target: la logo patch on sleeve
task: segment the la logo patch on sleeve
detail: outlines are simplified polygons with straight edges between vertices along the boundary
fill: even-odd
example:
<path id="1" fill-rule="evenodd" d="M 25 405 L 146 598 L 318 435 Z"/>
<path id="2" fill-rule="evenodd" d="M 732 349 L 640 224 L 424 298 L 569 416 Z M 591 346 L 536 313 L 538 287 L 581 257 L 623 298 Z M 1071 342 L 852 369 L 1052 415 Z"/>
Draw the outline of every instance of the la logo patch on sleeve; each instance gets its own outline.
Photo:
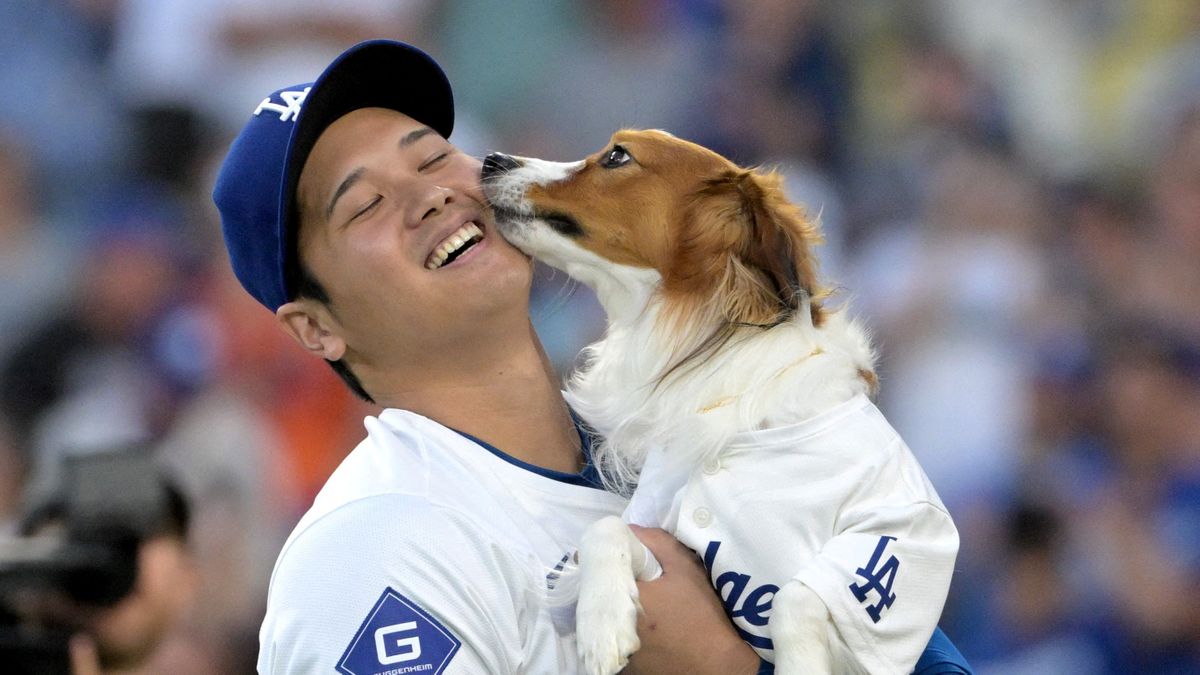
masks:
<path id="1" fill-rule="evenodd" d="M 338 671 L 347 675 L 439 675 L 447 666 L 461 645 L 461 641 L 433 617 L 413 602 L 389 587 L 382 594 L 351 641 L 337 666 Z"/>

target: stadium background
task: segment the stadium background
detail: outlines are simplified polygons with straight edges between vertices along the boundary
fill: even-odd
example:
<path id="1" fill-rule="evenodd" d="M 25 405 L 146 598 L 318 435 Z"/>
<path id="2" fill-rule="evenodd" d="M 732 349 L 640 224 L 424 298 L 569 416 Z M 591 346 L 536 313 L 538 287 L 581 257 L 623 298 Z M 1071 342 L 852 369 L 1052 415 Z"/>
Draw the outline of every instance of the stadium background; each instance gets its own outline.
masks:
<path id="1" fill-rule="evenodd" d="M 963 0 L 821 2 L 810 0 L 361 0 L 0 0 L 0 523 L 11 523 L 23 491 L 50 485 L 56 457 L 129 440 L 149 440 L 180 477 L 195 506 L 193 549 L 202 577 L 197 601 L 146 672 L 220 673 L 250 671 L 270 566 L 283 539 L 329 471 L 361 435 L 364 412 L 323 365 L 299 352 L 231 278 L 209 195 L 216 165 L 236 130 L 267 91 L 312 78 L 338 51 L 364 37 L 395 37 L 413 42 L 440 58 L 456 88 L 460 117 L 454 140 L 473 153 L 499 150 L 566 161 L 596 150 L 621 126 L 662 127 L 748 162 L 781 167 L 792 195 L 820 213 L 827 234 L 823 266 L 874 332 L 881 356 L 882 406 L 920 459 L 958 522 L 963 544 L 943 626 L 982 673 L 1200 673 L 1200 386 L 1200 5 L 1192 0 Z M 604 321 L 593 298 L 558 275 L 538 273 L 534 319 L 558 367 L 564 368 Z"/>

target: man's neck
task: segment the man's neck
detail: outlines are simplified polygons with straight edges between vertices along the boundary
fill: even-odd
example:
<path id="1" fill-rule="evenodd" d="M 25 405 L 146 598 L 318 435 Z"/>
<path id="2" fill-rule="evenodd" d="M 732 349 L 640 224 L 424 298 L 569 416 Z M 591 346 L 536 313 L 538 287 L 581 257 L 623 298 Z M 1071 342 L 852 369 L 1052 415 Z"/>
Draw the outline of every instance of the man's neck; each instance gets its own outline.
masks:
<path id="1" fill-rule="evenodd" d="M 401 386 L 375 397 L 382 406 L 400 408 L 420 414 L 448 427 L 483 440 L 519 460 L 544 468 L 570 473 L 579 472 L 582 459 L 579 438 L 560 390 L 557 376 L 537 341 L 533 341 L 499 353 L 482 368 L 432 372 L 430 368 L 421 369 L 420 373 L 397 374 L 387 380 Z"/>

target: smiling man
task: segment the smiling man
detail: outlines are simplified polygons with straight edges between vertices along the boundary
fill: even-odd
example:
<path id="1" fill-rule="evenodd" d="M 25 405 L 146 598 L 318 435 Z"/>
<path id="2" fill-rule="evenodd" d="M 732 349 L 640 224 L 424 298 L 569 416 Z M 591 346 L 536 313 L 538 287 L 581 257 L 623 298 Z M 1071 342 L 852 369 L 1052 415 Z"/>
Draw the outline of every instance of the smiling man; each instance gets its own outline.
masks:
<path id="1" fill-rule="evenodd" d="M 497 235 L 479 188 L 480 163 L 448 143 L 454 117 L 450 87 L 438 66 L 422 52 L 401 43 L 377 41 L 360 44 L 339 57 L 314 83 L 281 89 L 263 100 L 231 147 L 214 189 L 233 269 L 247 291 L 269 309 L 304 349 L 330 362 L 352 389 L 385 409 L 365 421 L 368 437 L 339 465 L 285 545 L 274 569 L 260 641 L 260 673 L 573 673 L 576 668 L 572 613 L 557 584 L 585 526 L 604 515 L 622 512 L 624 500 L 601 489 L 588 462 L 587 438 L 567 406 L 528 316 L 532 268 L 527 258 Z M 646 630 L 634 665 L 641 672 L 754 673 L 760 662 L 735 634 L 698 561 L 675 541 L 657 530 L 642 534 L 663 565 L 664 576 L 642 586 Z"/>

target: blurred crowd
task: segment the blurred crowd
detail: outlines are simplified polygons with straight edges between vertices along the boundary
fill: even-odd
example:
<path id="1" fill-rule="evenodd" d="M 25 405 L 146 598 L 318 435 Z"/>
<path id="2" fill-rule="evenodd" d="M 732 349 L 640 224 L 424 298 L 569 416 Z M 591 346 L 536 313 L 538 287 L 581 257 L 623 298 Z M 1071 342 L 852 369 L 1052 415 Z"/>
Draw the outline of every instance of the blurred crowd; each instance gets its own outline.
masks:
<path id="1" fill-rule="evenodd" d="M 284 538 L 340 458 L 364 435 L 360 420 L 373 409 L 354 400 L 327 367 L 295 347 L 231 276 L 210 194 L 217 164 L 233 136 L 268 91 L 312 79 L 344 47 L 371 36 L 405 39 L 437 56 L 455 87 L 459 116 L 453 141 L 476 155 L 493 150 L 570 161 L 600 149 L 618 127 L 661 127 L 747 163 L 780 168 L 792 196 L 822 220 L 822 269 L 875 336 L 882 383 L 880 405 L 919 458 L 958 523 L 963 545 L 942 626 L 981 673 L 1200 673 L 1200 612 L 1190 593 L 1200 590 L 1200 4 L 1190 0 L 452 0 L 0 0 L 0 434 L 0 529 L 15 521 L 23 503 L 53 489 L 62 457 L 128 443 L 151 443 L 194 507 L 189 546 L 198 576 L 196 599 L 145 672 L 251 673 L 271 565 Z M 534 291 L 534 321 L 557 367 L 564 371 L 605 322 L 593 297 L 558 274 L 540 270 Z"/>

